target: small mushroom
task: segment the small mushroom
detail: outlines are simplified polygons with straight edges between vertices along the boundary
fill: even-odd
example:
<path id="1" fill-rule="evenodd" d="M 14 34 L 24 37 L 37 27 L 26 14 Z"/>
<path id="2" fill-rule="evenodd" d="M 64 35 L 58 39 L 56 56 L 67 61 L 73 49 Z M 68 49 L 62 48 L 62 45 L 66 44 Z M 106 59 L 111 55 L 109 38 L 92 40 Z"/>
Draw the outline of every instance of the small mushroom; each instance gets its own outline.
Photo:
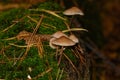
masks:
<path id="1" fill-rule="evenodd" d="M 58 47 L 57 46 L 51 43 L 58 38 L 63 37 L 61 36 L 69 37 L 61 31 L 57 31 L 57 32 L 50 36 L 52 37 L 49 42 L 50 47 L 54 49 Z"/>
<path id="2" fill-rule="evenodd" d="M 61 38 L 57 38 L 53 40 L 52 40 L 51 44 L 59 46 L 72 46 L 76 44 L 76 43 L 67 37 L 63 36 L 59 37 Z"/>
<path id="3" fill-rule="evenodd" d="M 54 49 L 58 48 L 56 47 L 59 46 L 73 46 L 77 43 L 79 42 L 77 37 L 76 36 L 72 34 L 73 35 L 68 36 L 61 31 L 59 31 L 55 33 L 51 36 L 51 38 L 49 42 L 50 47 Z"/>
<path id="4" fill-rule="evenodd" d="M 69 37 L 70 39 L 76 43 L 80 42 L 79 41 L 77 37 L 75 35 L 71 34 Z"/>
<path id="5" fill-rule="evenodd" d="M 64 15 L 83 15 L 85 14 L 81 11 L 83 10 L 81 10 L 77 7 L 72 7 L 68 9 L 63 12 Z"/>
<path id="6" fill-rule="evenodd" d="M 57 38 L 61 37 L 62 36 L 68 37 L 66 36 L 68 35 L 65 35 L 62 31 L 58 31 L 52 35 L 52 37 Z"/>

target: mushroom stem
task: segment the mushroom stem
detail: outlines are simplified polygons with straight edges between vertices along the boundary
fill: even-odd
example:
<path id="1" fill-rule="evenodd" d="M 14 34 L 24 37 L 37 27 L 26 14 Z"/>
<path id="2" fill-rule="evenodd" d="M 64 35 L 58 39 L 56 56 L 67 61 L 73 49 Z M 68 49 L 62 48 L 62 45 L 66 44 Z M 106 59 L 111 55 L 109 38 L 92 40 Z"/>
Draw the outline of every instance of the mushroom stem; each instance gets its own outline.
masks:
<path id="1" fill-rule="evenodd" d="M 70 21 L 70 28 L 72 25 L 72 21 L 73 21 L 75 16 L 73 14 Z"/>
<path id="2" fill-rule="evenodd" d="M 58 62 L 58 66 L 59 66 L 62 58 L 64 47 L 62 45 L 59 55 L 60 53 L 60 56 Z"/>

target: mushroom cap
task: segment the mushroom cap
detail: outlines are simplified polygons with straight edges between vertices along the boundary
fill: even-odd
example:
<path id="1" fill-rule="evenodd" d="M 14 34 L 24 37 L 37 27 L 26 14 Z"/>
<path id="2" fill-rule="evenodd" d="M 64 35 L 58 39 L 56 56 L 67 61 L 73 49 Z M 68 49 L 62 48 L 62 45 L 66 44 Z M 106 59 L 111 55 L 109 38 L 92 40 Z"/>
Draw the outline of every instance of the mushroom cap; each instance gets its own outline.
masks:
<path id="1" fill-rule="evenodd" d="M 62 31 L 58 31 L 52 35 L 52 37 L 57 38 L 61 37 L 62 36 L 68 37 L 66 36 L 68 35 L 65 35 Z"/>
<path id="2" fill-rule="evenodd" d="M 63 36 L 62 36 L 58 38 L 57 38 L 54 40 L 52 42 L 53 45 L 64 46 L 72 46 L 76 44 L 76 43 L 67 37 Z"/>
<path id="3" fill-rule="evenodd" d="M 70 39 L 76 43 L 80 42 L 79 41 L 77 37 L 75 35 L 71 34 L 69 37 Z"/>
<path id="4" fill-rule="evenodd" d="M 49 42 L 49 46 L 54 49 L 56 49 L 57 46 L 53 44 L 52 45 L 52 41 L 53 41 L 57 38 L 51 38 Z"/>
<path id="5" fill-rule="evenodd" d="M 72 7 L 68 9 L 63 12 L 64 15 L 84 15 L 84 13 L 82 12 L 83 11 L 76 7 Z"/>

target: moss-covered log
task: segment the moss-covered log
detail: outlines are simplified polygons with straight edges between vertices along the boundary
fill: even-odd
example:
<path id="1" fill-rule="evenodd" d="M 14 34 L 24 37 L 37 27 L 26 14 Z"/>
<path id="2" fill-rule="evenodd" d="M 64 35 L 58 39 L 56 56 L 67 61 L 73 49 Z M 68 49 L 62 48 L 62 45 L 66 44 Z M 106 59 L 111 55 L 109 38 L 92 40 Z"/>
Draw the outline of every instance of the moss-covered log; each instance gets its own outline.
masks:
<path id="1" fill-rule="evenodd" d="M 65 30 L 69 27 L 65 23 L 69 24 L 70 22 L 67 18 L 67 17 L 62 14 L 63 8 L 62 8 L 57 4 L 53 2 L 45 2 L 37 5 L 32 6 L 30 9 L 12 9 L 8 11 L 2 12 L 0 15 L 0 70 L 0 78 L 3 79 L 10 80 L 25 79 L 46 80 L 74 80 L 89 80 L 90 78 L 89 71 L 89 67 L 90 63 L 89 62 L 89 58 L 86 51 L 84 47 L 84 43 L 79 38 L 79 43 L 73 46 L 67 47 L 62 47 L 60 46 L 56 49 L 52 49 L 49 45 L 49 41 L 38 41 L 40 40 L 36 34 L 42 35 L 43 38 L 47 36 L 44 35 L 51 35 L 56 32 Z M 24 34 L 21 35 L 23 35 L 22 39 L 24 40 L 18 39 L 18 34 L 23 31 L 24 29 L 30 33 L 29 37 L 24 36 Z M 31 41 L 34 40 L 33 42 L 37 44 L 35 44 L 31 45 L 30 41 Z M 57 64 L 60 59 L 61 58 L 60 65 Z M 71 33 L 67 32 L 69 33 L 65 33 L 66 35 L 70 35 Z M 27 45 L 25 40 L 28 40 Z M 79 31 L 77 31 L 80 35 Z M 42 58 L 41 54 L 43 54 Z M 50 37 L 51 36 L 47 37 L 50 38 Z M 62 57 L 59 56 L 61 56 L 62 53 Z"/>

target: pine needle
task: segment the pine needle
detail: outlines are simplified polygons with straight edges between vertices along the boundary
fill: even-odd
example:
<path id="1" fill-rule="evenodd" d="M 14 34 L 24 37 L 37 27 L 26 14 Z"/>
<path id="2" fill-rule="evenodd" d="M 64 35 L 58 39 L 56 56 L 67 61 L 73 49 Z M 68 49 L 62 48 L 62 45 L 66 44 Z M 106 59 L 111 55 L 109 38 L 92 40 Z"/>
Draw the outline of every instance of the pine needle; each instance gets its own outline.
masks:
<path id="1" fill-rule="evenodd" d="M 12 38 L 1 39 L 4 40 L 12 40 L 17 38 L 15 37 L 10 37 Z"/>
<path id="2" fill-rule="evenodd" d="M 2 32 L 4 32 L 8 30 L 13 27 L 16 23 L 13 24 L 3 30 Z"/>
<path id="3" fill-rule="evenodd" d="M 27 45 L 25 46 L 18 45 L 11 43 L 8 44 L 16 47 L 25 48 L 27 47 Z"/>
<path id="4" fill-rule="evenodd" d="M 40 11 L 48 13 L 59 18 L 63 20 L 67 20 L 66 19 L 60 16 L 53 11 L 42 9 L 29 9 L 32 11 Z"/>
<path id="5" fill-rule="evenodd" d="M 61 32 L 65 32 L 64 33 L 66 32 L 73 31 L 87 31 L 88 33 L 88 30 L 81 28 L 72 28 L 68 30 L 64 30 Z"/>

